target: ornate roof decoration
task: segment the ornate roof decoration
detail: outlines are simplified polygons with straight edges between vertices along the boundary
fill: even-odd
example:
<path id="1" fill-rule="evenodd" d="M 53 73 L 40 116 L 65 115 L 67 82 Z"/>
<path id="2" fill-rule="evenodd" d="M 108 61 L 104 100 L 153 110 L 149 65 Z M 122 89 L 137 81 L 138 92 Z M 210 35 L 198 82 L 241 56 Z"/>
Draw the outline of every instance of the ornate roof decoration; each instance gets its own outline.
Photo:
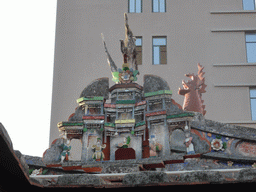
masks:
<path id="1" fill-rule="evenodd" d="M 202 101 L 202 93 L 205 93 L 206 91 L 205 89 L 207 85 L 205 85 L 205 77 L 202 76 L 206 73 L 204 72 L 203 71 L 204 67 L 202 67 L 198 62 L 198 74 L 196 75 L 193 74 L 195 73 L 189 73 L 184 75 L 192 80 L 186 82 L 183 80 L 182 82 L 183 88 L 179 88 L 178 94 L 186 96 L 185 97 L 183 105 L 183 110 L 188 111 L 200 112 L 201 113 L 204 115 L 206 114 L 205 107 L 205 105 L 203 105 L 204 101 L 203 99 Z"/>
<path id="2" fill-rule="evenodd" d="M 159 76 L 149 75 L 144 75 L 144 87 L 136 83 L 138 72 L 136 62 L 135 38 L 128 24 L 127 14 L 125 14 L 125 40 L 121 40 L 121 50 L 124 61 L 121 69 L 116 66 L 107 49 L 103 34 L 102 37 L 108 62 L 113 76 L 113 81 L 117 83 L 109 88 L 109 82 L 108 78 L 97 79 L 85 87 L 77 101 L 78 105 L 74 113 L 69 116 L 68 121 L 59 122 L 57 126 L 61 134 L 59 138 L 55 139 L 44 153 L 43 158 L 27 156 L 23 156 L 19 151 L 14 151 L 8 134 L 0 122 L 0 141 L 1 145 L 0 158 L 0 167 L 13 172 L 13 166 L 30 184 L 42 187 L 118 187 L 154 185 L 195 184 L 209 183 L 256 182 L 256 129 L 232 125 L 204 119 L 205 112 L 202 97 L 206 89 L 203 67 L 198 63 L 198 74 L 189 73 L 184 75 L 192 79 L 188 82 L 182 81 L 183 87 L 179 89 L 179 94 L 185 96 L 183 108 L 172 99 L 172 92 L 167 82 Z M 73 160 L 71 144 L 72 139 L 81 140 L 81 160 Z M 163 171 L 151 171 L 161 167 Z M 5 166 L 8 159 L 10 166 Z M 228 171 L 218 171 L 223 168 Z M 13 177 L 6 179 L 13 180 Z"/>
<path id="3" fill-rule="evenodd" d="M 121 51 L 123 55 L 123 61 L 122 68 L 118 68 L 108 52 L 104 36 L 105 35 L 101 34 L 105 50 L 105 52 L 107 56 L 107 60 L 111 70 L 113 78 L 112 80 L 116 83 L 125 84 L 137 81 L 137 76 L 139 73 L 137 66 L 136 59 L 136 54 L 137 56 L 136 50 L 136 46 L 135 41 L 136 43 L 136 38 L 134 37 L 132 32 L 128 24 L 128 18 L 126 13 L 124 14 L 125 22 L 125 40 L 120 40 L 121 44 Z"/>

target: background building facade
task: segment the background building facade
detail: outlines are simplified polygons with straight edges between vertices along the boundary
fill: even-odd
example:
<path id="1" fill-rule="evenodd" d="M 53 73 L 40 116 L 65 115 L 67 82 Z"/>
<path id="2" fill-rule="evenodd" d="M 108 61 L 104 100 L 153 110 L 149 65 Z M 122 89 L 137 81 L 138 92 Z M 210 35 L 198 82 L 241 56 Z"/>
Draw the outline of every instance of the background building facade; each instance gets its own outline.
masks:
<path id="1" fill-rule="evenodd" d="M 137 82 L 143 86 L 143 74 L 154 74 L 166 79 L 173 93 L 172 97 L 176 102 L 182 105 L 185 98 L 177 93 L 183 79 L 188 80 L 183 74 L 191 72 L 197 73 L 197 63 L 201 64 L 204 68 L 207 87 L 203 96 L 206 112 L 205 118 L 217 121 L 256 128 L 256 19 L 255 0 L 211 0 L 197 1 L 181 0 L 177 1 L 171 0 L 113 0 L 109 1 L 95 0 L 59 0 L 57 7 L 57 16 L 53 88 L 50 143 L 59 136 L 57 123 L 68 119 L 69 115 L 73 113 L 78 105 L 76 102 L 82 90 L 92 81 L 97 78 L 106 77 L 110 78 L 110 86 L 114 85 L 105 54 L 100 34 L 103 33 L 110 53 L 117 66 L 121 67 L 123 60 L 120 50 L 120 42 L 116 39 L 124 39 L 124 28 L 123 13 L 128 12 L 129 25 L 137 39 L 137 50 L 140 58 L 138 68 L 140 72 Z"/>

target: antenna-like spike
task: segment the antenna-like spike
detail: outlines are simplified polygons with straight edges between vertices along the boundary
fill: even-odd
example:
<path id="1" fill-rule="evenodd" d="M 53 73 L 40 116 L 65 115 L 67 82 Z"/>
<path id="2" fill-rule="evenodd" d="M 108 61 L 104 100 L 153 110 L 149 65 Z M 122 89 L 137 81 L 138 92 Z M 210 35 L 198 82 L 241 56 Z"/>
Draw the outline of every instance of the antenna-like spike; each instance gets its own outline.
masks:
<path id="1" fill-rule="evenodd" d="M 102 40 L 104 45 L 106 56 L 107 54 L 107 60 L 109 65 L 112 72 L 116 72 L 117 71 L 117 67 L 110 55 L 107 49 L 106 43 L 105 40 L 103 33 L 101 33 Z"/>

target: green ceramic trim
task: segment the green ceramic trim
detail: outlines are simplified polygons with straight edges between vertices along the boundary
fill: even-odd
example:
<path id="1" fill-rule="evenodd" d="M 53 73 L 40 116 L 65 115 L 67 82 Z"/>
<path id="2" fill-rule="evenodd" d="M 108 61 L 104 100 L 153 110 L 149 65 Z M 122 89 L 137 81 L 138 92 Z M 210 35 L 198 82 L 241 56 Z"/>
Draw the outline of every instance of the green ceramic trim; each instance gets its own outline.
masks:
<path id="1" fill-rule="evenodd" d="M 82 98 L 77 99 L 77 103 L 79 103 L 83 101 L 93 101 L 104 100 L 104 97 L 99 96 L 95 96 L 91 98 L 80 97 Z"/>
<path id="2" fill-rule="evenodd" d="M 115 124 L 113 123 L 105 123 L 104 126 L 113 127 L 115 127 Z"/>
<path id="3" fill-rule="evenodd" d="M 169 115 L 168 114 L 167 119 L 175 118 L 184 117 L 192 117 L 195 115 L 192 113 L 180 113 L 182 114 Z"/>
<path id="4" fill-rule="evenodd" d="M 134 100 L 118 100 L 117 99 L 116 104 L 134 104 L 137 102 Z"/>
<path id="5" fill-rule="evenodd" d="M 158 90 L 160 91 L 153 92 L 149 92 L 144 94 L 145 97 L 153 96 L 157 95 L 168 94 L 172 94 L 172 91 L 170 90 Z"/>

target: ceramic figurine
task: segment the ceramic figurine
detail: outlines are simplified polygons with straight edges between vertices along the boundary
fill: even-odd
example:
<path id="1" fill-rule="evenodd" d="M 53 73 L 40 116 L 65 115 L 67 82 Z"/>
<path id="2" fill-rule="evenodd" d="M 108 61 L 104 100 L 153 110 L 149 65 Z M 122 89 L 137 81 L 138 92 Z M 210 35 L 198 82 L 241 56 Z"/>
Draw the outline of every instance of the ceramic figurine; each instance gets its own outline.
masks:
<path id="1" fill-rule="evenodd" d="M 43 171 L 43 168 L 39 168 L 41 169 L 37 169 L 33 170 L 33 171 L 30 176 L 33 176 L 42 175 Z"/>
<path id="2" fill-rule="evenodd" d="M 61 153 L 60 157 L 61 159 L 61 163 L 65 162 L 64 161 L 64 160 L 67 161 L 69 160 L 70 151 L 71 149 L 71 145 L 70 147 L 71 142 L 68 138 L 67 140 L 67 136 L 65 133 L 64 138 L 64 142 L 61 146 L 63 150 Z"/>
<path id="3" fill-rule="evenodd" d="M 188 111 L 200 112 L 201 113 L 204 115 L 206 114 L 205 107 L 205 105 L 203 105 L 204 100 L 202 100 L 202 93 L 206 93 L 205 89 L 207 85 L 205 85 L 205 77 L 202 76 L 206 73 L 204 72 L 203 71 L 204 67 L 202 67 L 198 62 L 198 75 L 194 75 L 193 73 L 185 74 L 185 76 L 190 78 L 191 80 L 186 82 L 183 80 L 182 82 L 183 88 L 179 88 L 178 94 L 183 95 L 185 96 L 183 106 L 183 110 Z"/>
<path id="4" fill-rule="evenodd" d="M 162 149 L 162 145 L 157 142 L 156 143 L 156 139 L 155 135 L 151 135 L 151 139 L 149 139 L 150 143 L 150 157 L 157 157 L 158 155 L 157 153 L 161 151 Z"/>
<path id="5" fill-rule="evenodd" d="M 119 143 L 118 146 L 120 148 L 128 148 L 130 144 L 131 139 L 129 135 L 128 137 L 124 137 L 123 143 Z"/>
<path id="6" fill-rule="evenodd" d="M 222 140 L 220 139 L 216 139 L 218 138 L 214 139 L 213 139 L 211 143 L 211 147 L 216 151 L 224 151 L 223 144 Z"/>
<path id="7" fill-rule="evenodd" d="M 193 143 L 192 142 L 193 137 L 188 137 L 184 140 L 186 141 L 184 142 L 187 149 L 187 154 L 192 155 L 190 154 L 195 154 L 194 147 Z"/>
<path id="8" fill-rule="evenodd" d="M 105 157 L 103 152 L 102 151 L 106 146 L 105 144 L 101 145 L 101 139 L 99 138 L 97 138 L 97 142 L 96 145 L 92 145 L 92 149 L 96 150 L 95 151 L 93 155 L 92 154 L 92 158 L 96 161 L 102 161 Z"/>

